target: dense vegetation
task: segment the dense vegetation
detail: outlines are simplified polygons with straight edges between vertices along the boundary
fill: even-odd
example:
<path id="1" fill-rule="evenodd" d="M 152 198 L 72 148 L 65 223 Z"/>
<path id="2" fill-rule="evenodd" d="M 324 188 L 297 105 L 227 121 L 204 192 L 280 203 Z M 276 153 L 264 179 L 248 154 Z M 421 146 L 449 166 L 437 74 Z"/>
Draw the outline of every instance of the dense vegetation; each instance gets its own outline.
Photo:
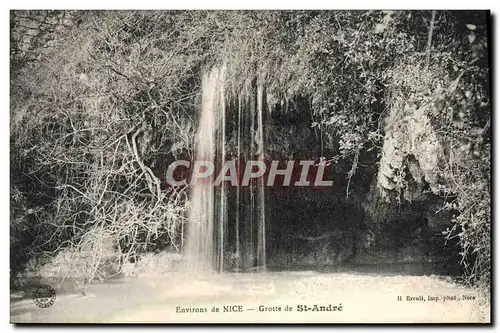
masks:
<path id="1" fill-rule="evenodd" d="M 13 11 L 11 17 L 11 271 L 22 271 L 30 260 L 54 257 L 58 253 L 91 253 L 88 280 L 106 276 L 101 264 L 109 259 L 102 250 L 109 239 L 120 247 L 119 263 L 137 254 L 167 247 L 181 248 L 188 188 L 167 188 L 162 181 L 166 165 L 179 156 L 192 156 L 202 71 L 222 62 L 227 66 L 227 91 L 236 97 L 249 79 L 258 76 L 266 85 L 268 107 L 286 119 L 270 125 L 267 154 L 284 156 L 315 147 L 317 156 L 338 165 L 336 170 L 343 175 L 342 194 L 358 196 L 375 226 L 402 213 L 410 214 L 423 205 L 430 214 L 448 211 L 448 224 L 437 225 L 443 243 L 447 240 L 459 243 L 464 276 L 469 283 L 487 287 L 490 279 L 490 97 L 486 12 L 409 11 L 84 11 Z"/>

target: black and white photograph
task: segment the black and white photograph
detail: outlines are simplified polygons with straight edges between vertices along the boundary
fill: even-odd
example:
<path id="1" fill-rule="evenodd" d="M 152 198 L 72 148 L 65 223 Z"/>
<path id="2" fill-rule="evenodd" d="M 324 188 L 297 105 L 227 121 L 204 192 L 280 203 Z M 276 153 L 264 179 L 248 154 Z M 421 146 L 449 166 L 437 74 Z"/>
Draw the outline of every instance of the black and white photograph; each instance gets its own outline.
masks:
<path id="1" fill-rule="evenodd" d="M 9 9 L 9 99 L 10 205 L 10 324 L 68 323 L 198 324 L 491 324 L 492 274 L 492 17 L 489 10 L 158 10 L 43 10 Z"/>

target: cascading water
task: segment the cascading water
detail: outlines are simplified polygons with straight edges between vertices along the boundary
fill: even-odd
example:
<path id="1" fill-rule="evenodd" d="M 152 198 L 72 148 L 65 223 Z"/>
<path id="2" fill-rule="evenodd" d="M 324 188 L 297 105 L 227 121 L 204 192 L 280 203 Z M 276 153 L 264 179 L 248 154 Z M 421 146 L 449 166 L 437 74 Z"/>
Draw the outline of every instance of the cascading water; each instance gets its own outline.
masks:
<path id="1" fill-rule="evenodd" d="M 220 272 L 224 270 L 246 270 L 265 269 L 266 260 L 265 239 L 265 195 L 264 180 L 260 178 L 245 187 L 230 187 L 223 182 L 217 186 L 212 185 L 217 174 L 210 177 L 199 181 L 193 185 L 190 200 L 189 222 L 185 252 L 187 258 L 188 268 L 191 272 L 213 270 Z M 205 74 L 202 80 L 202 95 L 200 120 L 196 138 L 196 160 L 213 162 L 217 171 L 221 169 L 226 160 L 236 159 L 237 175 L 242 175 L 241 167 L 250 159 L 264 160 L 264 89 L 262 84 L 258 84 L 256 79 L 248 82 L 234 103 L 226 103 L 228 97 L 225 93 L 225 67 L 215 67 Z M 236 138 L 235 154 L 228 155 L 227 140 L 232 137 Z"/>
<path id="2" fill-rule="evenodd" d="M 189 270 L 206 270 L 212 268 L 212 257 L 214 250 L 214 241 L 213 237 L 214 225 L 214 198 L 213 175 L 202 181 L 197 181 L 192 188 L 189 213 L 189 222 L 186 249 Z M 202 80 L 202 93 L 201 114 L 196 139 L 196 161 L 209 161 L 213 163 L 215 158 L 215 135 L 218 117 L 220 119 L 220 114 L 224 112 L 221 108 L 221 100 L 224 100 L 223 91 L 218 90 L 223 84 L 224 70 L 215 68 L 210 72 L 205 74 Z"/>

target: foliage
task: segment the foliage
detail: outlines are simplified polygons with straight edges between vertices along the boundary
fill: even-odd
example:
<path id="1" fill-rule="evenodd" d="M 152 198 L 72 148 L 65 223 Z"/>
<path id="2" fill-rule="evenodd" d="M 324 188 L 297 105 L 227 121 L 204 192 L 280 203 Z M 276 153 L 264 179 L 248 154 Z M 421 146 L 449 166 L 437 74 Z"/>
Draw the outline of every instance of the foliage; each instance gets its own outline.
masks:
<path id="1" fill-rule="evenodd" d="M 227 69 L 226 84 L 230 102 L 237 100 L 252 80 L 260 80 L 266 86 L 267 106 L 273 115 L 268 128 L 269 152 L 289 156 L 297 151 L 310 151 L 334 163 L 343 160 L 340 169 L 348 180 L 346 193 L 365 192 L 367 188 L 355 183 L 357 176 L 375 180 L 388 205 L 398 205 L 402 201 L 428 200 L 428 193 L 447 199 L 445 207 L 454 213 L 453 227 L 446 233 L 447 238 L 457 237 L 462 247 L 463 263 L 470 281 L 488 284 L 490 264 L 490 160 L 489 123 L 490 115 L 486 16 L 481 12 L 372 11 L 142 11 L 70 12 L 70 22 L 61 29 L 51 29 L 34 37 L 28 48 L 36 57 L 22 62 L 19 15 L 58 17 L 59 13 L 31 12 L 11 14 L 11 29 L 19 33 L 11 42 L 11 67 L 16 72 L 11 77 L 11 129 L 12 207 L 18 207 L 11 222 L 12 249 L 31 242 L 30 251 L 55 253 L 63 247 L 80 252 L 87 236 L 104 230 L 111 237 L 123 261 L 152 246 L 181 246 L 188 188 L 170 189 L 163 181 L 166 167 L 175 157 L 192 155 L 201 72 L 215 64 L 225 64 Z M 37 235 L 32 239 L 20 239 L 26 235 Z M 432 141 L 439 149 L 429 150 Z"/>
<path id="2" fill-rule="evenodd" d="M 36 251 L 55 252 L 64 247 L 80 252 L 85 246 L 86 235 L 107 232 L 121 251 L 123 262 L 140 251 L 145 251 L 157 239 L 168 236 L 165 243 L 157 246 L 180 246 L 178 233 L 182 226 L 185 197 L 185 189 L 162 188 L 161 178 L 162 166 L 179 153 L 190 154 L 192 125 L 191 115 L 194 111 L 195 95 L 183 88 L 195 75 L 189 69 L 191 54 L 189 47 L 178 39 L 177 51 L 171 50 L 171 57 L 158 56 L 162 49 L 150 48 L 146 53 L 141 49 L 144 36 L 136 34 L 147 28 L 146 24 L 150 18 L 146 13 L 129 14 L 125 13 L 88 13 L 87 20 L 69 35 L 59 37 L 60 45 L 34 69 L 26 68 L 27 72 L 12 83 L 23 92 L 12 96 L 13 114 L 11 130 L 12 165 L 22 184 L 36 184 L 35 193 L 39 194 L 28 203 L 37 211 L 37 238 L 33 245 Z M 158 30 L 148 41 L 160 44 L 165 30 Z M 91 281 L 100 264 L 96 261 L 95 270 L 88 270 Z M 170 45 L 162 45 L 169 50 Z"/>
<path id="3" fill-rule="evenodd" d="M 405 58 L 392 71 L 388 94 L 389 115 L 386 119 L 385 137 L 378 178 L 379 182 L 385 193 L 394 189 L 408 201 L 420 196 L 422 201 L 431 194 L 445 198 L 446 204 L 442 208 L 453 213 L 452 226 L 443 232 L 448 240 L 457 240 L 460 245 L 465 278 L 468 283 L 476 284 L 487 289 L 490 279 L 490 215 L 490 114 L 486 27 L 479 17 L 466 17 L 469 21 L 459 21 L 466 29 L 460 39 L 447 40 L 448 45 L 438 45 L 427 63 L 425 58 L 416 54 Z M 458 49 L 458 57 L 449 52 Z M 461 31 L 455 27 L 452 31 Z"/>

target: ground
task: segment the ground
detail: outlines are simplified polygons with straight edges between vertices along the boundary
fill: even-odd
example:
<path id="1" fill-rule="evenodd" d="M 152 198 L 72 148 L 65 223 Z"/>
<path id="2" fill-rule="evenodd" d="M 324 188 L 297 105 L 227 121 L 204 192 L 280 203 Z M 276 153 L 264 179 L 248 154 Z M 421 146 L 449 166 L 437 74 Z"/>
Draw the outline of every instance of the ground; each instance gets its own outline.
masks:
<path id="1" fill-rule="evenodd" d="M 26 322 L 159 323 L 231 322 L 308 323 L 314 322 L 333 323 L 447 323 L 489 322 L 489 307 L 475 291 L 455 283 L 448 278 L 432 275 L 416 275 L 410 270 L 388 271 L 382 275 L 365 270 L 337 271 L 288 271 L 260 273 L 230 273 L 219 275 L 200 275 L 196 276 L 176 273 L 134 278 L 122 278 L 88 286 L 86 296 L 59 288 L 56 301 L 50 308 L 40 308 L 35 305 L 29 290 L 11 294 L 11 322 L 18 323 Z M 323 306 L 333 311 L 313 311 L 314 305 Z M 211 312 L 217 308 L 220 312 Z"/>

